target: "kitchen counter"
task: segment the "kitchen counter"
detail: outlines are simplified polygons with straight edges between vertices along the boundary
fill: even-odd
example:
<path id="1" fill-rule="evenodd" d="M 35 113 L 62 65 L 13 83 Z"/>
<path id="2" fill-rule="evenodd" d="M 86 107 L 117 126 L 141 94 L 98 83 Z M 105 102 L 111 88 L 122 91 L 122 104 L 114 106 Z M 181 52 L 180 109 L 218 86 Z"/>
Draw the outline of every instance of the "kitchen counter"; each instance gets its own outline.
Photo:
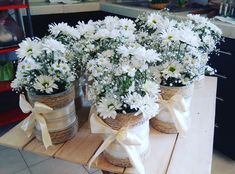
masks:
<path id="1" fill-rule="evenodd" d="M 128 6 L 117 4 L 103 0 L 99 0 L 101 1 L 93 2 L 83 2 L 75 4 L 53 4 L 46 2 L 30 2 L 31 14 L 34 15 L 54 14 L 69 13 L 85 12 L 100 11 L 109 12 L 115 14 L 121 15 L 134 18 L 144 12 L 150 12 L 157 11 L 152 9 L 143 7 L 136 7 Z M 222 29 L 224 38 L 225 37 L 235 39 L 235 25 L 218 21 L 213 21 L 216 25 Z M 176 13 L 171 13 L 174 17 L 176 16 L 180 18 L 185 18 L 188 12 L 174 12 Z"/>

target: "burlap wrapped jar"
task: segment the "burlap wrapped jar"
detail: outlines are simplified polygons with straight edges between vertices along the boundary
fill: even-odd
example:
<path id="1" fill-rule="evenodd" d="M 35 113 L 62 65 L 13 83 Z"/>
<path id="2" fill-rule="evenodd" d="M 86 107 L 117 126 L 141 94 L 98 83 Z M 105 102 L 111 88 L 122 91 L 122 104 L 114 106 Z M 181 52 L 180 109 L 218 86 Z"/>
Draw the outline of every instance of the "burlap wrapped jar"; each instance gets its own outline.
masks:
<path id="1" fill-rule="evenodd" d="M 193 83 L 191 84 L 186 86 L 178 87 L 160 86 L 161 94 L 162 99 L 168 101 L 173 97 L 173 96 L 178 95 L 182 96 L 185 102 L 185 106 L 186 110 L 183 114 L 182 112 L 182 119 L 185 119 L 185 121 L 189 127 L 190 121 L 190 112 L 191 100 L 193 93 L 194 89 L 194 85 Z M 155 129 L 161 132 L 170 134 L 174 134 L 179 132 L 179 130 L 177 130 L 171 114 L 170 113 L 168 108 L 165 108 L 161 109 L 161 104 L 160 106 L 160 110 L 158 115 L 150 120 L 150 125 Z"/>
<path id="2" fill-rule="evenodd" d="M 74 137 L 78 130 L 78 123 L 76 114 L 75 109 L 75 105 L 74 101 L 75 95 L 74 86 L 72 86 L 65 91 L 57 94 L 47 95 L 34 95 L 30 93 L 28 93 L 28 100 L 33 107 L 35 102 L 39 102 L 44 104 L 52 108 L 54 108 L 53 109 L 52 113 L 50 113 L 44 116 L 52 142 L 52 144 L 57 144 L 65 142 L 70 139 Z M 36 137 L 39 141 L 42 141 L 42 136 L 40 128 L 40 127 L 36 122 L 35 130 L 34 128 L 34 133 Z"/>
<path id="3" fill-rule="evenodd" d="M 102 119 L 105 123 L 113 129 L 118 131 L 119 130 L 124 127 L 128 127 L 128 130 L 132 133 L 136 135 L 142 141 L 140 145 L 136 146 L 136 150 L 141 158 L 145 158 L 144 157 L 148 151 L 149 145 L 149 120 L 145 119 L 141 116 L 134 116 L 134 113 L 130 113 L 126 114 L 118 114 L 115 119 L 110 118 Z M 115 140 L 103 153 L 103 155 L 107 161 L 114 165 L 122 167 L 131 167 L 132 165 L 128 157 L 128 155 L 125 149 L 116 141 Z M 104 135 L 104 140 L 107 136 Z"/>

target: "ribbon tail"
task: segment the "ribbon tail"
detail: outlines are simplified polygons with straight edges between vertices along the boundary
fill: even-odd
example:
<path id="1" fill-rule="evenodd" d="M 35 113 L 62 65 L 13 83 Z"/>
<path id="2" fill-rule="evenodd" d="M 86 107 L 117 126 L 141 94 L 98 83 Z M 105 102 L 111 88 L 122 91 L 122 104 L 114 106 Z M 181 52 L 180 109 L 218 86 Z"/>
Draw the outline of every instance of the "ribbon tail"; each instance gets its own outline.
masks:
<path id="1" fill-rule="evenodd" d="M 42 135 L 42 137 L 43 143 L 46 149 L 50 146 L 52 146 L 52 142 L 51 139 L 46 123 L 45 119 L 41 116 L 37 116 L 37 118 L 36 118 L 38 123 L 39 123 L 41 129 Z"/>
<path id="2" fill-rule="evenodd" d="M 33 132 L 35 124 L 35 118 L 33 114 L 31 113 L 23 122 L 21 126 L 21 129 L 26 132 L 26 134 L 29 138 L 33 133 Z"/>
<path id="3" fill-rule="evenodd" d="M 145 169 L 143 165 L 142 161 L 134 146 L 126 145 L 119 141 L 119 142 L 126 151 L 129 157 L 129 159 L 134 168 L 136 169 L 139 174 L 145 174 Z"/>
<path id="4" fill-rule="evenodd" d="M 110 135 L 108 138 L 107 137 L 103 143 L 92 157 L 89 161 L 88 164 L 88 166 L 89 170 L 91 166 L 95 159 L 109 146 L 115 139 L 115 135 Z"/>
<path id="5" fill-rule="evenodd" d="M 188 112 L 179 112 L 178 110 L 174 109 L 170 109 L 171 114 L 173 117 L 172 116 L 173 120 L 174 124 L 175 124 L 176 128 L 180 134 L 181 135 L 183 135 L 183 137 L 186 133 L 188 129 L 188 124 L 187 126 L 185 115 Z"/>

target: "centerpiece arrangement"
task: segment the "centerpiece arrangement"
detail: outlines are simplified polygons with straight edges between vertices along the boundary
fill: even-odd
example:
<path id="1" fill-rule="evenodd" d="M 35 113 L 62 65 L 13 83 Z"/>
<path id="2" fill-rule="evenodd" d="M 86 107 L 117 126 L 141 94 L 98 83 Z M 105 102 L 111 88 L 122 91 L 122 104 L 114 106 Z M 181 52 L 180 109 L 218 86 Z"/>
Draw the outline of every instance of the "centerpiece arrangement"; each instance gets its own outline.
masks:
<path id="1" fill-rule="evenodd" d="M 87 24 L 81 23 L 77 26 L 82 37 L 86 38 L 86 42 L 90 41 L 90 45 L 93 45 L 92 50 L 93 57 L 87 61 L 88 89 L 88 98 L 92 101 L 93 105 L 90 112 L 90 121 L 92 133 L 100 133 L 104 134 L 104 142 L 90 160 L 89 165 L 102 153 L 106 160 L 115 165 L 125 167 L 134 166 L 140 173 L 144 173 L 144 168 L 141 159 L 147 151 L 149 146 L 149 119 L 158 113 L 158 105 L 157 103 L 159 88 L 155 78 L 149 73 L 149 68 L 160 61 L 160 55 L 155 51 L 151 49 L 146 49 L 137 43 L 135 39 L 135 25 L 133 21 L 126 19 L 120 19 L 116 17 L 107 17 L 102 21 L 93 22 L 89 21 Z"/>
<path id="2" fill-rule="evenodd" d="M 195 25 L 190 22 L 193 17 L 189 16 L 188 20 L 183 21 L 170 18 L 167 13 L 161 13 L 156 13 L 144 14 L 138 17 L 136 21 L 138 30 L 137 34 L 139 43 L 147 48 L 153 49 L 160 53 L 162 61 L 157 64 L 156 66 L 151 68 L 152 73 L 160 80 L 161 88 L 160 86 L 162 99 L 160 102 L 160 113 L 150 121 L 151 125 L 155 128 L 166 133 L 175 133 L 179 132 L 183 134 L 187 131 L 190 121 L 190 105 L 193 88 L 193 83 L 200 75 L 202 67 L 202 62 L 205 62 L 205 52 L 202 50 L 208 47 L 201 41 L 206 36 L 201 36 Z M 212 46 L 207 49 L 215 49 L 214 45 Z M 215 36 L 218 41 L 219 36 Z"/>
<path id="3" fill-rule="evenodd" d="M 20 106 L 23 112 L 32 112 L 30 116 L 23 122 L 22 129 L 30 136 L 33 132 L 38 140 L 42 140 L 46 148 L 52 144 L 62 143 L 74 136 L 77 131 L 77 120 L 75 112 L 74 98 L 75 96 L 74 91 L 74 87 L 72 84 L 75 78 L 75 74 L 72 69 L 73 65 L 69 63 L 66 57 L 66 48 L 62 43 L 49 37 L 46 37 L 41 40 L 36 38 L 32 39 L 28 38 L 19 44 L 19 48 L 17 52 L 19 59 L 15 80 L 11 84 L 12 88 L 17 91 L 22 92 L 26 91 L 30 105 L 26 100 L 24 95 L 20 95 Z"/>
<path id="4" fill-rule="evenodd" d="M 199 49 L 202 55 L 201 57 L 200 66 L 200 75 L 198 79 L 199 79 L 203 78 L 206 73 L 210 74 L 211 75 L 215 73 L 215 70 L 212 68 L 207 64 L 211 54 L 218 51 L 217 46 L 218 45 L 219 45 L 222 39 L 222 32 L 220 28 L 219 28 L 214 24 L 207 18 L 203 17 L 199 15 L 194 15 L 190 14 L 188 15 L 187 16 L 187 20 L 188 24 L 186 25 L 190 25 L 195 33 L 197 33 L 200 39 L 200 44 Z"/>

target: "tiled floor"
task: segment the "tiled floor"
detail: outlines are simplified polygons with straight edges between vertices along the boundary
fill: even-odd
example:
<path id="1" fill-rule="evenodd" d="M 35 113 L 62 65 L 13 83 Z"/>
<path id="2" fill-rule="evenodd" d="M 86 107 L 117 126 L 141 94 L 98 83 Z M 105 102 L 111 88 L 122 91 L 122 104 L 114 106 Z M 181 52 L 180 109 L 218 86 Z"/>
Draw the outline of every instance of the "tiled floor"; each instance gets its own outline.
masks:
<path id="1" fill-rule="evenodd" d="M 36 155 L 32 153 L 24 151 L 20 151 L 13 149 L 0 146 L 0 174 L 102 174 L 102 172 L 98 170 L 94 169 L 88 170 L 86 166 L 78 165 L 60 160 L 58 160 L 42 156 Z M 214 152 L 213 161 L 212 174 L 235 174 L 235 161 L 233 161 L 228 158 L 217 152 Z"/>
<path id="2" fill-rule="evenodd" d="M 102 174 L 102 172 L 96 169 L 93 169 L 89 170 L 84 166 L 71 163 L 60 160 L 50 158 L 33 154 L 33 153 L 22 151 L 17 150 L 0 146 L 0 174 Z"/>

